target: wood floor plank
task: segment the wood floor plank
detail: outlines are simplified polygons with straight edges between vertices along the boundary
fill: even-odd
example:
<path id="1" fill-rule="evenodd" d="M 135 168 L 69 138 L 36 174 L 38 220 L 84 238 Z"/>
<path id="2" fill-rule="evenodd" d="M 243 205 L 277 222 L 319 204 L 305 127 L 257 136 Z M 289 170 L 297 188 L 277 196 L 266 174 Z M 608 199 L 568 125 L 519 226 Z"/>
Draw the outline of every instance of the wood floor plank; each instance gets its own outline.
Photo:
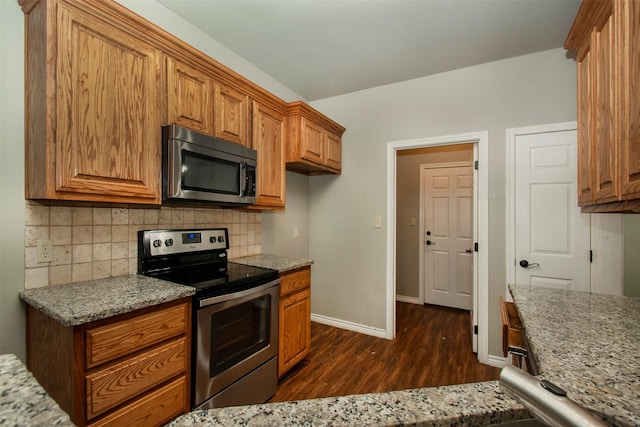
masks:
<path id="1" fill-rule="evenodd" d="M 469 312 L 437 306 L 397 303 L 396 313 L 397 335 L 396 340 L 387 340 L 312 322 L 312 333 L 311 353 L 307 358 L 280 380 L 277 392 L 270 402 L 275 402 L 409 389 L 467 383 L 498 379 L 500 369 L 478 363 L 477 355 L 472 352 L 469 322 Z"/>

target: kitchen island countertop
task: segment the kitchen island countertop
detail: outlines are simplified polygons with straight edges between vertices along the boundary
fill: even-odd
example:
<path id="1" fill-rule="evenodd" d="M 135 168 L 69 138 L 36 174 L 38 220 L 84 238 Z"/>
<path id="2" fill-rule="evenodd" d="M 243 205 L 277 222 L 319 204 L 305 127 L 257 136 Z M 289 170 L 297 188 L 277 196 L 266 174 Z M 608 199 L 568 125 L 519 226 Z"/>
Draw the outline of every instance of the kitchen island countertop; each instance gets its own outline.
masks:
<path id="1" fill-rule="evenodd" d="M 230 259 L 228 260 L 232 262 L 259 267 L 275 269 L 281 274 L 301 268 L 312 265 L 315 261 L 305 258 L 294 258 L 274 255 L 266 254 L 257 254 L 259 255 L 254 255 Z"/>
<path id="2" fill-rule="evenodd" d="M 509 289 L 522 322 L 533 359 L 539 370 L 539 376 L 553 382 L 566 390 L 571 399 L 593 411 L 611 425 L 640 425 L 640 298 L 625 297 L 543 288 L 526 285 L 510 285 Z"/>
<path id="3" fill-rule="evenodd" d="M 27 426 L 74 426 L 69 417 L 47 393 L 19 359 L 13 354 L 0 355 L 0 425 Z"/>

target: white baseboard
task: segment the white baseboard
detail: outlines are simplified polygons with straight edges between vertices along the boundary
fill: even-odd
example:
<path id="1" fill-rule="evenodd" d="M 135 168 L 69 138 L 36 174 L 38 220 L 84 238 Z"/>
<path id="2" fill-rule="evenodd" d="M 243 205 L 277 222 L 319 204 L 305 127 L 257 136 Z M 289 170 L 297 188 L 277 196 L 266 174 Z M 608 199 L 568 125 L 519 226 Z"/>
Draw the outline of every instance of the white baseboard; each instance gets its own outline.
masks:
<path id="1" fill-rule="evenodd" d="M 401 302 L 421 305 L 422 303 L 419 298 L 415 297 L 411 297 L 402 295 L 396 295 L 396 301 Z"/>
<path id="2" fill-rule="evenodd" d="M 387 334 L 385 330 L 365 325 L 358 324 L 353 322 L 346 321 L 315 314 L 311 313 L 311 321 L 317 322 L 323 324 L 335 327 L 360 333 L 381 338 L 387 338 Z"/>
<path id="3" fill-rule="evenodd" d="M 501 368 L 503 368 L 507 363 L 507 358 L 499 356 L 492 355 L 488 355 L 487 364 L 487 365 L 496 367 Z"/>

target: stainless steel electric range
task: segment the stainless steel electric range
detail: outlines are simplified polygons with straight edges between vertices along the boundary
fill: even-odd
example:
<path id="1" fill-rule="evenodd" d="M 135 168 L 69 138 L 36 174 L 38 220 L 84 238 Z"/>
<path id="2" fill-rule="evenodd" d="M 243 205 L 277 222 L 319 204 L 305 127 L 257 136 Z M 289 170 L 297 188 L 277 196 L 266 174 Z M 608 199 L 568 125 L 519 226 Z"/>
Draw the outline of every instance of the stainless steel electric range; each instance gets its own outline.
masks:
<path id="1" fill-rule="evenodd" d="M 204 409 L 266 402 L 275 393 L 277 386 L 278 313 L 279 287 L 280 282 L 277 270 L 268 269 L 229 262 L 226 257 L 229 246 L 228 230 L 224 228 L 181 230 L 147 230 L 138 232 L 138 273 L 149 276 L 196 288 L 193 304 L 191 408 Z"/>

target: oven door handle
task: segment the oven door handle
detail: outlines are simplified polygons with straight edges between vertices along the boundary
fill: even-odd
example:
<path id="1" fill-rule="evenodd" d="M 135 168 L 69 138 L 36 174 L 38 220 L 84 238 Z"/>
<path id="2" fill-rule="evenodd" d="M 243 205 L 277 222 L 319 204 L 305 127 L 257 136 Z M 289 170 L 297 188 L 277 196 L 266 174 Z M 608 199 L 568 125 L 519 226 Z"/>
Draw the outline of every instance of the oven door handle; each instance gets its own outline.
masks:
<path id="1" fill-rule="evenodd" d="M 245 290 L 229 294 L 221 295 L 204 299 L 199 301 L 199 308 L 203 308 L 214 304 L 219 303 L 253 294 L 267 289 L 277 285 L 280 283 L 280 279 L 276 279 L 261 286 L 259 286 Z"/>

